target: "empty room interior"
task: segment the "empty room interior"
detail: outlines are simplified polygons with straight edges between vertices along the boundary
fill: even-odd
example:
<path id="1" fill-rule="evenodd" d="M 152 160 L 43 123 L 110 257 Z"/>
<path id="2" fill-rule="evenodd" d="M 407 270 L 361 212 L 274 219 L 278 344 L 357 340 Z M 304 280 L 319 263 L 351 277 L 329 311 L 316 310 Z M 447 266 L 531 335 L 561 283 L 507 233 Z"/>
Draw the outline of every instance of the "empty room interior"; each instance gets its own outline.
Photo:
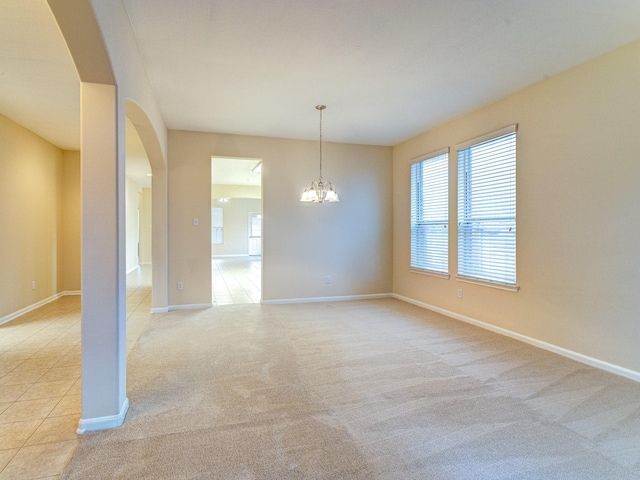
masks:
<path id="1" fill-rule="evenodd" d="M 206 478 L 439 479 L 640 478 L 640 187 L 640 3 L 635 0 L 571 0 L 557 2 L 374 0 L 339 2 L 293 1 L 0 0 L 0 478 Z"/>

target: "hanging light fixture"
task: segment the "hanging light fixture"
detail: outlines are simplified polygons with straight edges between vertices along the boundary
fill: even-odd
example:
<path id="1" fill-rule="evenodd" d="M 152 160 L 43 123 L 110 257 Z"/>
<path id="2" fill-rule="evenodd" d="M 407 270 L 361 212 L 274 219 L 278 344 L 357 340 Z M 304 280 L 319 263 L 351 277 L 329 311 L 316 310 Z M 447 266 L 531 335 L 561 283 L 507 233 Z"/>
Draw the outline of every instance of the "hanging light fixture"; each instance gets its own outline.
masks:
<path id="1" fill-rule="evenodd" d="M 320 146 L 319 150 L 320 154 L 320 175 L 318 181 L 314 181 L 307 185 L 300 199 L 301 202 L 313 202 L 317 203 L 332 202 L 339 202 L 339 198 L 336 192 L 333 184 L 329 181 L 324 182 L 322 174 L 322 111 L 327 107 L 324 105 L 318 105 L 315 107 L 320 113 Z"/>

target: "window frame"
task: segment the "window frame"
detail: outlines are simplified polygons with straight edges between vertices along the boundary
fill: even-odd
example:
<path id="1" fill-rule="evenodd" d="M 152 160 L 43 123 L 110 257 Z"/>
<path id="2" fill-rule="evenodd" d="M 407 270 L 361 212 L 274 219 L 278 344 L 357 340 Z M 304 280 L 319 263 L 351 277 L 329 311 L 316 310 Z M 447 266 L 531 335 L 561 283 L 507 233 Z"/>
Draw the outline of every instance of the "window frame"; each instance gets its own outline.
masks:
<path id="1" fill-rule="evenodd" d="M 450 279 L 449 250 L 450 213 L 449 191 L 450 147 L 442 149 L 410 159 L 410 235 L 409 271 L 445 279 Z M 435 263 L 429 264 L 429 251 L 419 258 L 414 257 L 418 241 L 426 243 L 426 237 L 418 238 L 417 225 L 422 225 L 423 227 L 444 225 L 445 232 L 444 250 L 441 243 L 431 252 L 431 256 L 440 257 L 440 263 L 444 256 L 445 268 L 439 268 Z M 418 187 L 414 175 L 414 169 L 426 164 L 424 163 L 444 162 L 444 175 L 438 174 L 444 178 L 436 178 L 436 195 L 429 203 L 425 203 L 423 186 L 424 178 L 424 173 L 420 176 Z M 422 216 L 425 207 L 441 210 L 444 201 L 444 215 L 440 218 L 427 220 Z M 444 189 L 444 200 L 442 198 L 442 189 Z M 420 217 L 419 221 L 416 216 Z"/>

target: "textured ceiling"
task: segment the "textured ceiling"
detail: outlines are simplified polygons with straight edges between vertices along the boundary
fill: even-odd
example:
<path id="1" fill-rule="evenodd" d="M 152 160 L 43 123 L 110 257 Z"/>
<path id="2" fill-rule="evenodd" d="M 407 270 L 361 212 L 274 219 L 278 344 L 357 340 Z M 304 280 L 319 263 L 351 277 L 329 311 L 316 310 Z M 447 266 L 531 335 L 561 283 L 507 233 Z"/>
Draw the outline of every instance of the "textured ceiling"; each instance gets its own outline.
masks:
<path id="1" fill-rule="evenodd" d="M 168 128 L 291 138 L 317 139 L 318 131 L 316 104 L 324 103 L 324 138 L 328 141 L 386 145 L 394 145 L 443 122 L 493 102 L 552 75 L 640 38 L 640 0 L 405 0 L 396 2 L 383 0 L 124 0 L 163 117 Z M 62 148 L 79 149 L 79 84 L 71 58 L 44 0 L 0 0 L 0 112 Z"/>
<path id="2" fill-rule="evenodd" d="M 80 118 L 79 105 L 80 87 L 78 77 L 70 55 L 53 16 L 44 0 L 0 0 L 0 113 L 32 131 L 61 148 L 78 150 L 80 142 Z"/>
<path id="3" fill-rule="evenodd" d="M 488 104 L 539 81 L 640 37 L 640 0 L 542 0 L 530 1 L 496 0 L 238 0 L 230 1 L 124 0 L 163 116 L 169 128 L 306 139 L 318 137 L 316 104 L 326 104 L 324 131 L 326 140 L 353 143 L 394 145 L 454 117 Z"/>

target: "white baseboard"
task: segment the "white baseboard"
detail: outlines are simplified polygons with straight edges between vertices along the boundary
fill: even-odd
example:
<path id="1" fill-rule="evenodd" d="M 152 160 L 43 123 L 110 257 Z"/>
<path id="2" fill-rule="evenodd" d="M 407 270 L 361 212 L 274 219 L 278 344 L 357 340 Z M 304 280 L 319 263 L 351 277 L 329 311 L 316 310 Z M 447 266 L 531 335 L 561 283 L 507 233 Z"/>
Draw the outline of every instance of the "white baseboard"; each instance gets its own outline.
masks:
<path id="1" fill-rule="evenodd" d="M 117 415 L 108 416 L 86 419 L 80 419 L 76 433 L 83 434 L 89 431 L 103 430 L 107 429 L 116 428 L 122 425 L 129 408 L 129 400 L 126 396 L 120 411 Z"/>
<path id="2" fill-rule="evenodd" d="M 216 255 L 212 255 L 211 259 L 218 258 L 224 258 L 243 257 L 247 257 L 251 256 L 247 253 L 248 254 L 236 254 Z"/>
<path id="3" fill-rule="evenodd" d="M 150 314 L 151 313 L 166 313 L 169 311 L 169 307 L 157 307 L 155 308 L 151 308 Z"/>
<path id="4" fill-rule="evenodd" d="M 640 372 L 632 370 L 613 364 L 549 343 L 524 335 L 469 317 L 412 299 L 401 295 L 393 294 L 393 298 L 412 304 L 479 327 L 514 339 L 551 352 L 593 367 L 627 378 L 640 383 Z"/>
<path id="5" fill-rule="evenodd" d="M 134 265 L 136 266 L 130 267 L 130 268 L 126 270 L 126 275 L 127 275 L 139 269 L 139 265 Z"/>
<path id="6" fill-rule="evenodd" d="M 17 311 L 0 318 L 0 325 L 8 322 L 16 318 L 32 311 L 40 307 L 58 299 L 65 295 L 61 292 L 45 299 L 39 301 L 33 304 L 23 308 Z"/>
<path id="7" fill-rule="evenodd" d="M 206 304 L 195 304 L 175 305 L 171 305 L 166 308 L 165 312 L 179 310 L 205 309 L 210 308 L 214 305 L 211 303 Z M 165 310 L 163 309 L 152 309 L 155 310 Z M 161 311 L 156 313 L 162 313 Z"/>
<path id="8" fill-rule="evenodd" d="M 288 299 L 264 300 L 260 303 L 267 305 L 307 303 L 330 302 L 357 300 L 364 300 L 382 298 L 389 298 L 393 296 L 389 292 L 384 294 L 375 294 L 353 295 L 345 296 L 323 297 L 298 298 Z"/>
<path id="9" fill-rule="evenodd" d="M 77 291 L 67 291 L 63 292 L 63 295 L 66 296 L 76 296 L 81 295 L 81 291 L 79 290 L 75 290 Z"/>

